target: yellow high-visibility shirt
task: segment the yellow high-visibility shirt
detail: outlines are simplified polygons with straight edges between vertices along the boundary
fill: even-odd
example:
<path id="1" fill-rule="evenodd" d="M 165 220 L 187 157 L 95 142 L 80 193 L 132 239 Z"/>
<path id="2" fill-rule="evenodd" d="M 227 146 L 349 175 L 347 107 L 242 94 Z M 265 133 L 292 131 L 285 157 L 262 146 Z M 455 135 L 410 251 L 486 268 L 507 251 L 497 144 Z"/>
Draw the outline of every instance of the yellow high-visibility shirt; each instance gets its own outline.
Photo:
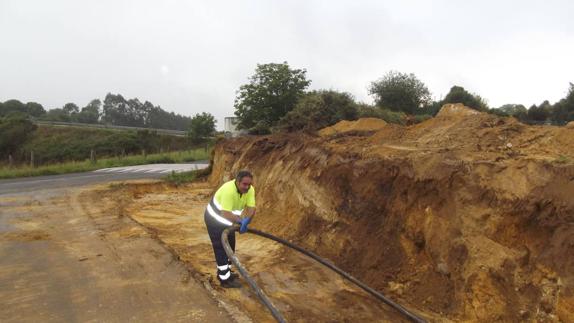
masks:
<path id="1" fill-rule="evenodd" d="M 250 187 L 247 193 L 243 194 L 239 193 L 239 192 L 235 184 L 235 180 L 231 180 L 223 184 L 216 192 L 214 198 L 217 203 L 221 206 L 221 210 L 225 211 L 229 211 L 235 213 L 242 211 L 246 207 L 255 207 L 255 190 L 253 186 Z"/>

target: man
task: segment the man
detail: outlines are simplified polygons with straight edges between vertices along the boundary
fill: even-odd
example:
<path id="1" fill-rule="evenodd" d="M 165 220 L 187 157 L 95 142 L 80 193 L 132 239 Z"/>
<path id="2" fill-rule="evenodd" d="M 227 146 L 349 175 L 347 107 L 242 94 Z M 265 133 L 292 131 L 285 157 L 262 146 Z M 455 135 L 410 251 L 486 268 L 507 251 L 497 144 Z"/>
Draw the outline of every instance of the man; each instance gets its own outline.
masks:
<path id="1" fill-rule="evenodd" d="M 223 184 L 216 192 L 207 207 L 204 215 L 204 219 L 214 252 L 217 265 L 217 277 L 223 288 L 237 288 L 241 286 L 237 279 L 237 274 L 231 272 L 231 263 L 224 250 L 221 240 L 222 233 L 226 228 L 235 224 L 240 225 L 240 233 L 246 232 L 249 224 L 255 214 L 255 189 L 252 187 L 253 175 L 248 171 L 243 170 L 238 172 L 236 178 Z M 233 231 L 228 240 L 231 248 L 235 253 L 235 234 Z"/>

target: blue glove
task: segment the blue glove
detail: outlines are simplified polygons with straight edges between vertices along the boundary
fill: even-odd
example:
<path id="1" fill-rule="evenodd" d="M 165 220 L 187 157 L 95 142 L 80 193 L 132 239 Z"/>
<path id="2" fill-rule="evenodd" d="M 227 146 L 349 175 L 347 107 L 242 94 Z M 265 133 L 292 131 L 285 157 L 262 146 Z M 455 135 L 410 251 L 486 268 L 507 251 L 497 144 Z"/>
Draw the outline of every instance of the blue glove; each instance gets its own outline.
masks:
<path id="1" fill-rule="evenodd" d="M 250 217 L 246 217 L 241 220 L 240 232 L 241 234 L 247 232 L 247 228 L 249 223 L 251 222 L 251 218 Z"/>

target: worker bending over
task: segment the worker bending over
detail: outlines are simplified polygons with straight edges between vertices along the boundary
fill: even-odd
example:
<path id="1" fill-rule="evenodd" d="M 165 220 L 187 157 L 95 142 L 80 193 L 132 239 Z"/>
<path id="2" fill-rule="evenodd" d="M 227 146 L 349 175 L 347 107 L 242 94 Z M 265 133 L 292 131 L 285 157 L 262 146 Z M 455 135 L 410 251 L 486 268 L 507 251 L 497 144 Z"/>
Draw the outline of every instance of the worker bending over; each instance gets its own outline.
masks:
<path id="1" fill-rule="evenodd" d="M 237 279 L 238 275 L 231 271 L 231 263 L 226 254 L 221 241 L 222 232 L 227 228 L 235 224 L 240 225 L 240 233 L 246 232 L 249 224 L 255 214 L 255 191 L 252 185 L 253 175 L 248 171 L 243 170 L 238 172 L 236 178 L 223 184 L 216 192 L 208 204 L 204 215 L 204 219 L 214 252 L 217 265 L 217 277 L 223 288 L 237 288 L 241 286 Z M 231 248 L 235 253 L 235 231 L 229 235 L 228 240 Z"/>

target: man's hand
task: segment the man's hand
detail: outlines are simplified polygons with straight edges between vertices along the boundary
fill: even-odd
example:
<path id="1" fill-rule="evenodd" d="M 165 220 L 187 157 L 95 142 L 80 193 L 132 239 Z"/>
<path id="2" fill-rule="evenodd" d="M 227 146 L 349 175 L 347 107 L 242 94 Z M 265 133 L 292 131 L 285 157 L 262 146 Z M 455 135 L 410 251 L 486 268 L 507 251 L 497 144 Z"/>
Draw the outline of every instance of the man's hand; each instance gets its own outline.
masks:
<path id="1" fill-rule="evenodd" d="M 241 234 L 247 232 L 247 228 L 250 222 L 251 222 L 251 218 L 250 217 L 246 217 L 241 220 L 240 232 Z"/>

